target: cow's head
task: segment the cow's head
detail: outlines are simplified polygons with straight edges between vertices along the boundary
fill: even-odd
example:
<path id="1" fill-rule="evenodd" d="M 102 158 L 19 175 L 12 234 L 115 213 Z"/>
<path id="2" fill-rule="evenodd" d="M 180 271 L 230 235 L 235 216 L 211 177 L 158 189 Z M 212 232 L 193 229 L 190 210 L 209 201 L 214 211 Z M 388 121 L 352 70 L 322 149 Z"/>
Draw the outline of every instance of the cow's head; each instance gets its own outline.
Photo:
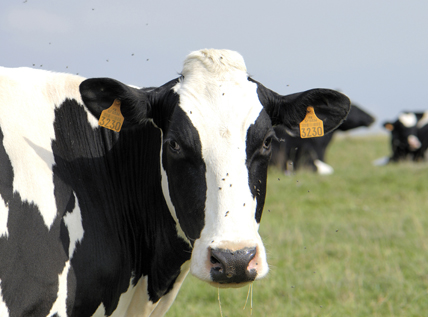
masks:
<path id="1" fill-rule="evenodd" d="M 391 145 L 393 153 L 393 159 L 396 160 L 404 159 L 409 153 L 415 151 L 420 148 L 421 144 L 417 136 L 417 131 L 418 115 L 421 116 L 421 115 L 411 112 L 403 112 L 399 114 L 398 119 L 394 122 L 384 122 L 384 128 L 391 132 Z"/>
<path id="2" fill-rule="evenodd" d="M 90 79 L 83 82 L 80 87 L 83 100 L 91 112 L 97 117 L 118 98 L 122 104 L 121 109 L 125 119 L 124 128 L 151 120 L 162 132 L 162 145 L 160 154 L 163 192 L 171 213 L 177 224 L 177 233 L 192 246 L 191 271 L 193 275 L 216 286 L 239 286 L 264 276 L 268 271 L 265 250 L 258 232 L 266 194 L 267 170 L 271 152 L 271 141 L 275 136 L 272 126 L 278 124 L 285 125 L 290 132 L 298 132 L 299 123 L 304 119 L 308 106 L 313 106 L 318 117 L 324 121 L 325 132 L 331 131 L 341 123 L 349 111 L 351 101 L 345 96 L 335 91 L 323 89 L 316 89 L 287 96 L 280 96 L 249 77 L 243 59 L 238 53 L 225 50 L 201 50 L 190 54 L 185 61 L 181 77 L 155 89 L 135 89 L 111 79 Z"/>
<path id="3" fill-rule="evenodd" d="M 352 105 L 349 113 L 346 119 L 338 128 L 338 130 L 345 131 L 346 131 L 360 127 L 369 127 L 375 120 L 375 118 L 368 113 L 357 106 L 356 105 Z"/>

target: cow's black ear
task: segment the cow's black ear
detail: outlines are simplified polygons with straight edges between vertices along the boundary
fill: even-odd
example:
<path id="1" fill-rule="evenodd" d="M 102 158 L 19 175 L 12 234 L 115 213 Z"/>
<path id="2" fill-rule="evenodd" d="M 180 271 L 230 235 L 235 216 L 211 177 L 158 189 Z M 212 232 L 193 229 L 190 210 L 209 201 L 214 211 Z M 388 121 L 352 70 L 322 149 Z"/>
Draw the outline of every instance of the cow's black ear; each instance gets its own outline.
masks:
<path id="1" fill-rule="evenodd" d="M 83 81 L 80 85 L 80 91 L 83 102 L 91 113 L 98 119 L 100 116 L 102 111 L 110 107 L 117 98 L 121 103 L 121 112 L 124 118 L 123 128 L 127 128 L 133 125 L 142 123 L 146 120 L 151 118 L 151 106 L 147 94 L 144 90 L 128 86 L 116 80 L 108 78 L 93 78 Z"/>
<path id="2" fill-rule="evenodd" d="M 288 131 L 295 135 L 299 135 L 299 125 L 305 118 L 308 106 L 312 106 L 317 117 L 323 121 L 324 125 L 324 133 L 328 133 L 340 125 L 346 117 L 350 110 L 351 103 L 348 97 L 341 93 L 334 90 L 326 89 L 314 89 L 299 93 L 283 96 L 265 87 L 261 84 L 251 79 L 248 79 L 258 85 L 257 91 L 259 99 L 272 120 L 272 125 L 285 125 Z"/>

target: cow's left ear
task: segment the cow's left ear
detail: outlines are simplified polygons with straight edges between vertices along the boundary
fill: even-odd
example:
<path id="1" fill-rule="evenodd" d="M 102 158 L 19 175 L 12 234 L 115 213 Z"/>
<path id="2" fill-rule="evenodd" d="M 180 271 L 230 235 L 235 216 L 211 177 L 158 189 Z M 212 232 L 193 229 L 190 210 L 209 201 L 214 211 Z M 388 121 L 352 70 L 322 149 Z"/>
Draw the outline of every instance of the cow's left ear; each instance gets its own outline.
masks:
<path id="1" fill-rule="evenodd" d="M 123 128 L 127 128 L 133 125 L 138 124 L 151 117 L 151 106 L 147 94 L 141 90 L 124 84 L 116 80 L 108 78 L 91 78 L 82 82 L 79 87 L 82 99 L 85 105 L 92 114 L 99 120 L 102 111 L 109 108 L 117 98 L 121 103 L 121 112 L 124 118 Z"/>
<path id="2" fill-rule="evenodd" d="M 284 125 L 293 135 L 299 135 L 299 125 L 305 117 L 309 106 L 312 106 L 317 117 L 323 121 L 324 125 L 324 133 L 328 133 L 338 127 L 347 116 L 350 110 L 351 103 L 348 97 L 341 93 L 334 90 L 324 89 L 314 89 L 299 93 L 282 96 L 250 78 L 249 80 L 256 83 L 258 86 L 257 91 L 259 99 L 272 121 L 272 125 Z"/>

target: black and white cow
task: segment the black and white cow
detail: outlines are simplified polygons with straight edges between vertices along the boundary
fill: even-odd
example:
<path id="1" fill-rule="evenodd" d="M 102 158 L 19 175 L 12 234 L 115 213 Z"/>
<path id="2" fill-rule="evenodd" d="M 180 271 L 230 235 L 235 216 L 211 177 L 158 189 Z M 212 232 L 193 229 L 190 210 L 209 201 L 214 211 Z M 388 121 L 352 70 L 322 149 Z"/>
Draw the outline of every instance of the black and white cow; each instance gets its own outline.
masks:
<path id="1" fill-rule="evenodd" d="M 0 68 L 0 316 L 135 316 L 162 316 L 171 305 L 189 269 L 192 274 L 216 287 L 241 286 L 267 275 L 268 269 L 265 250 L 258 232 L 265 199 L 267 171 L 274 136 L 273 125 L 284 124 L 291 130 L 297 130 L 310 104 L 324 122 L 325 130 L 330 131 L 340 124 L 349 111 L 350 103 L 347 97 L 333 90 L 316 89 L 288 96 L 280 96 L 249 77 L 242 57 L 236 52 L 224 50 L 201 50 L 190 54 L 185 61 L 181 76 L 158 88 L 138 89 L 109 78 L 85 79 L 77 76 L 24 68 L 12 69 Z M 125 119 L 121 132 L 115 132 L 98 126 L 98 117 L 116 100 L 121 101 L 121 111 Z"/>
<path id="2" fill-rule="evenodd" d="M 428 148 L 428 111 L 424 112 L 401 112 L 398 117 L 394 122 L 385 122 L 384 125 L 385 129 L 391 132 L 391 146 L 392 154 L 390 157 L 383 161 L 383 163 L 403 161 L 403 160 L 410 159 L 414 161 L 421 161 L 425 159 L 425 153 Z M 381 160 L 379 160 L 377 165 L 380 165 Z"/>
<path id="3" fill-rule="evenodd" d="M 349 113 L 346 119 L 335 131 L 322 137 L 303 139 L 297 136 L 293 136 L 289 134 L 284 126 L 279 126 L 273 127 L 277 136 L 277 140 L 274 140 L 272 144 L 272 155 L 270 164 L 288 173 L 301 168 L 307 168 L 321 174 L 330 174 L 334 171 L 332 167 L 325 163 L 325 152 L 332 139 L 334 132 L 339 130 L 346 131 L 360 127 L 368 127 L 375 121 L 374 117 L 369 114 L 356 105 L 352 105 Z"/>

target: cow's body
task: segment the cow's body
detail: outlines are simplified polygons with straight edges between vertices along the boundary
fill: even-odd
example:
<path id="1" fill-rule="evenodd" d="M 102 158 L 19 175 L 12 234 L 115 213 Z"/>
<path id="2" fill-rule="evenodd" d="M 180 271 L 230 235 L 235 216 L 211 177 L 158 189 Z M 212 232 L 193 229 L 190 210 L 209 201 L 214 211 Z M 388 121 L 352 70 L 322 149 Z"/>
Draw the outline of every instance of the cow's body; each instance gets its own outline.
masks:
<path id="1" fill-rule="evenodd" d="M 0 316 L 66 316 L 115 315 L 162 316 L 172 303 L 188 270 L 197 277 L 217 287 L 240 286 L 266 275 L 268 269 L 264 247 L 257 232 L 263 208 L 266 188 L 266 172 L 270 154 L 270 141 L 274 135 L 272 124 L 285 123 L 293 130 L 304 117 L 307 104 L 315 105 L 325 123 L 327 132 L 339 124 L 349 111 L 349 100 L 339 93 L 325 90 L 286 96 L 279 96 L 248 77 L 242 58 L 238 53 L 227 51 L 206 50 L 192 53 L 187 59 L 181 76 L 159 88 L 137 89 L 110 79 L 84 79 L 77 76 L 27 69 L 0 69 Z M 115 99 L 120 100 L 125 121 L 120 134 L 97 126 L 101 111 L 109 107 Z M 283 107 L 289 101 L 300 106 Z"/>
<path id="2" fill-rule="evenodd" d="M 273 141 L 271 164 L 288 173 L 302 168 L 306 168 L 314 171 L 320 174 L 330 174 L 334 171 L 332 167 L 325 163 L 325 152 L 332 139 L 334 132 L 327 134 L 322 137 L 303 139 L 297 136 L 291 136 L 283 126 L 275 126 L 275 130 L 278 140 Z M 335 131 L 346 131 L 360 127 L 368 127 L 374 122 L 374 118 L 369 114 L 354 104 L 346 119 Z"/>
<path id="3" fill-rule="evenodd" d="M 87 316 L 99 308 L 109 314 L 114 311 L 120 294 L 127 291 L 133 277 L 137 280 L 144 276 L 139 285 L 146 291 L 146 281 L 150 278 L 149 298 L 156 302 L 171 285 L 164 280 L 174 280 L 180 272 L 180 266 L 190 258 L 191 248 L 181 239 L 175 239 L 175 225 L 163 200 L 159 175 L 159 130 L 148 124 L 139 131 L 125 130 L 118 134 L 105 129 L 96 129 L 97 121 L 83 106 L 78 87 L 84 78 L 23 69 L 19 69 L 8 76 L 9 84 L 20 90 L 1 91 L 3 101 L 7 92 L 12 103 L 3 104 L 0 122 L 2 130 L 1 176 L 1 205 L 9 207 L 2 210 L 2 220 L 8 219 L 0 241 L 1 259 L 0 265 L 2 294 L 9 310 L 22 316 L 29 307 L 38 306 L 31 314 L 44 316 L 56 311 L 64 317 L 68 306 L 74 316 Z M 160 251 L 155 254 L 139 241 L 141 233 L 155 240 L 146 244 L 169 253 L 179 261 L 170 261 L 166 267 Z M 160 217 L 143 219 L 138 210 L 153 214 L 157 213 Z M 143 260 L 144 265 L 137 268 L 135 264 L 146 258 L 150 253 L 150 260 Z M 13 274 L 7 274 L 5 264 L 13 268 Z M 16 74 L 20 82 L 13 83 L 10 78 Z M 135 224 L 142 232 L 133 232 Z M 83 307 L 78 306 L 83 299 L 87 299 Z M 41 293 L 46 294 L 41 302 L 39 297 Z M 137 138 L 140 147 L 133 146 Z M 145 158 L 142 165 L 138 158 Z M 90 269 L 84 267 L 91 262 Z M 6 257 L 10 263 L 4 263 Z"/>
<path id="4" fill-rule="evenodd" d="M 425 158 L 425 153 L 428 148 L 428 111 L 424 112 L 401 112 L 398 117 L 394 122 L 385 122 L 384 127 L 391 132 L 391 145 L 392 155 L 386 160 L 383 162 L 397 162 L 409 159 L 415 161 L 423 161 Z"/>

